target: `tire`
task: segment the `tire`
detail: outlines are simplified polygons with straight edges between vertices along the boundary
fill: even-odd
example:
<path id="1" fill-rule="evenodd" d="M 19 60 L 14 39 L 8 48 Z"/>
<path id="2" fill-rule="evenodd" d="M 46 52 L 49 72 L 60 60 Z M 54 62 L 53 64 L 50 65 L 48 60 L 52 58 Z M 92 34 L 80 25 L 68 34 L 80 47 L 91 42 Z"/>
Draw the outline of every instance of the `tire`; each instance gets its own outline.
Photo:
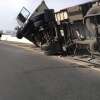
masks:
<path id="1" fill-rule="evenodd" d="M 15 36 L 19 39 L 22 39 L 23 37 L 23 35 L 22 34 L 18 34 Z"/>

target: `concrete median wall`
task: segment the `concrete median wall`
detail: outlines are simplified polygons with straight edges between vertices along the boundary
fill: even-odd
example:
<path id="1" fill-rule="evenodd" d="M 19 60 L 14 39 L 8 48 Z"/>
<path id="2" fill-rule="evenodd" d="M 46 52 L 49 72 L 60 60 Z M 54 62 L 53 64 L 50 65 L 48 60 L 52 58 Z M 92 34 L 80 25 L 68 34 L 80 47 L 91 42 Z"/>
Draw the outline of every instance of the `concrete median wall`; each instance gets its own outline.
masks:
<path id="1" fill-rule="evenodd" d="M 22 39 L 17 39 L 16 37 L 9 35 L 2 35 L 1 40 L 10 41 L 23 43 L 28 43 L 33 44 L 31 42 L 24 38 Z"/>

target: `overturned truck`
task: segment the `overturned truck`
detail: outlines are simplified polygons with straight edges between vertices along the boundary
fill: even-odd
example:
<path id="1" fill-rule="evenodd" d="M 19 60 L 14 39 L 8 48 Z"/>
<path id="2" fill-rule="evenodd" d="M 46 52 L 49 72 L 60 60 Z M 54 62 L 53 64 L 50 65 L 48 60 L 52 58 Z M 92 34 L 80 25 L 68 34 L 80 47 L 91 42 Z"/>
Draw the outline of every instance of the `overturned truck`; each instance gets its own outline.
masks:
<path id="1" fill-rule="evenodd" d="M 91 55 L 92 56 L 94 49 L 100 51 L 100 46 L 99 48 L 100 39 L 99 41 L 100 35 L 100 31 L 99 27 L 100 21 L 100 10 L 99 1 L 94 1 L 83 4 L 76 6 L 60 10 L 59 12 L 54 12 L 54 10 L 47 7 L 44 1 L 37 7 L 37 8 L 30 17 L 24 17 L 21 13 L 21 11 L 17 17 L 18 23 L 19 21 L 21 22 L 20 26 L 17 31 L 16 36 L 20 39 L 23 37 L 27 38 L 27 39 L 33 43 L 38 47 L 41 47 L 45 52 L 45 53 L 50 55 L 59 54 L 65 55 L 68 54 L 72 54 L 76 55 L 79 48 L 85 47 L 89 52 Z"/>

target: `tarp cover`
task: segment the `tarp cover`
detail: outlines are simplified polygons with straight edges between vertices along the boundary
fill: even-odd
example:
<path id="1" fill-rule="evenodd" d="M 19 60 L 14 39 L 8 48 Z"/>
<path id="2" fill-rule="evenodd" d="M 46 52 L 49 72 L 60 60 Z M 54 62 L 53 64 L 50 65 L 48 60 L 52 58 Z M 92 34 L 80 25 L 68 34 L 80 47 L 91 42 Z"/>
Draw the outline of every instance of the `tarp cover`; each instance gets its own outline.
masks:
<path id="1" fill-rule="evenodd" d="M 100 6 L 95 6 L 91 8 L 88 12 L 85 17 L 95 16 L 96 15 L 100 15 Z"/>
<path id="2" fill-rule="evenodd" d="M 36 9 L 31 16 L 30 19 L 31 19 L 35 18 L 33 17 L 39 15 L 45 12 L 43 11 L 47 9 L 48 9 L 48 8 L 44 1 L 41 2 L 41 3 Z"/>

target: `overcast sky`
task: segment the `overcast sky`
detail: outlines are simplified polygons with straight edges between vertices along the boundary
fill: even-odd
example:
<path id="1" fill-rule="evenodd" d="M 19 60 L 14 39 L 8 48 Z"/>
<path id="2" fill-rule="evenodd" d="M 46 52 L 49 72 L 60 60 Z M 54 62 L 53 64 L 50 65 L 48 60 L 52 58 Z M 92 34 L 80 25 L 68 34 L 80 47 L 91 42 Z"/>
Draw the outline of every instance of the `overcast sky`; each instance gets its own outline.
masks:
<path id="1" fill-rule="evenodd" d="M 42 0 L 0 0 L 0 30 L 13 30 L 16 25 L 17 25 L 16 21 L 16 17 L 20 11 L 23 6 L 24 6 L 31 12 L 33 12 L 37 6 L 41 3 Z M 45 0 L 47 5 L 48 5 L 48 7 L 56 10 L 56 11 L 61 9 L 66 8 L 70 6 L 71 6 L 81 3 L 89 1 L 92 1 L 90 0 Z"/>

